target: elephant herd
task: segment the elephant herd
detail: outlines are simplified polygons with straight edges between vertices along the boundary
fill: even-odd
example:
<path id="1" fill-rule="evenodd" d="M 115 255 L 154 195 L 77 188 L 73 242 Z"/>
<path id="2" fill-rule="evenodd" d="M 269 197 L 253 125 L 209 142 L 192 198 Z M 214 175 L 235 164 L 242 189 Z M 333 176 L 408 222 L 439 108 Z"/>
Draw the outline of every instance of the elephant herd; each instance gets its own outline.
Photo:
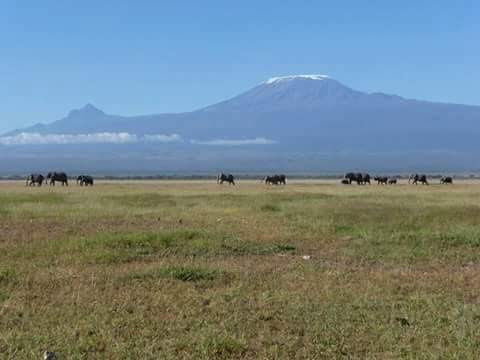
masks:
<path id="1" fill-rule="evenodd" d="M 56 183 L 61 183 L 62 186 L 68 186 L 68 177 L 66 173 L 62 172 L 49 172 L 46 177 L 41 174 L 32 174 L 27 177 L 26 182 L 26 186 L 42 186 L 44 183 L 54 187 Z M 92 176 L 86 175 L 79 175 L 76 180 L 77 184 L 81 186 L 93 186 L 94 180 Z"/>
<path id="2" fill-rule="evenodd" d="M 346 173 L 344 177 L 341 181 L 342 184 L 351 184 L 355 182 L 359 185 L 371 184 L 371 176 L 367 173 L 357 173 L 349 172 L 351 173 Z M 408 179 L 408 183 L 416 185 L 419 184 L 425 185 L 429 185 L 427 175 L 414 173 L 410 175 Z M 372 179 L 377 182 L 378 185 L 392 185 L 397 184 L 398 180 L 396 177 L 380 176 L 376 176 Z M 453 184 L 453 178 L 449 176 L 443 176 L 440 180 L 440 184 Z"/>
<path id="3" fill-rule="evenodd" d="M 372 180 L 379 185 L 392 185 L 397 184 L 398 180 L 396 177 L 380 176 L 371 177 L 369 173 L 359 173 L 349 172 L 344 175 L 343 179 L 341 179 L 341 183 L 347 185 L 354 183 L 361 185 L 371 184 Z M 62 172 L 50 172 L 45 176 L 38 174 L 32 174 L 27 177 L 26 182 L 26 186 L 42 186 L 44 183 L 54 187 L 56 183 L 61 183 L 62 186 L 68 186 L 68 177 L 66 173 Z M 282 174 L 265 176 L 261 181 L 267 185 L 286 185 L 287 181 L 286 175 Z M 429 183 L 426 174 L 411 174 L 408 179 L 408 184 L 419 184 L 428 185 Z M 217 183 L 220 184 L 228 183 L 230 185 L 235 185 L 235 177 L 231 174 L 220 173 L 217 177 Z M 92 176 L 86 175 L 79 175 L 76 180 L 77 185 L 84 186 L 94 186 L 94 180 Z M 445 176 L 440 179 L 440 184 L 453 184 L 453 178 L 449 176 Z"/>
<path id="4" fill-rule="evenodd" d="M 358 185 L 371 184 L 371 178 L 369 174 L 367 173 L 357 173 L 349 172 L 351 173 L 346 173 L 343 180 L 342 181 L 343 184 L 351 184 L 355 181 Z"/>
<path id="5" fill-rule="evenodd" d="M 261 181 L 267 185 L 286 185 L 287 181 L 286 175 L 282 174 L 274 174 L 276 175 L 271 175 L 265 176 Z M 231 185 L 235 185 L 235 180 L 234 175 L 230 174 L 221 173 L 217 175 L 217 184 L 220 184 L 227 183 Z"/>

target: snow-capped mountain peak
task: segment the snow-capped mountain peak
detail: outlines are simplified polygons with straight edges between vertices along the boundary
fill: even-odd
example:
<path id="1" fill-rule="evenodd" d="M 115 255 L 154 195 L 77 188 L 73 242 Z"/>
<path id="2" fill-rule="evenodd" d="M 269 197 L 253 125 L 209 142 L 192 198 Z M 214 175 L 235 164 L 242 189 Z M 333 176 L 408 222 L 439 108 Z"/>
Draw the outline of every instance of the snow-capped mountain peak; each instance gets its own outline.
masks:
<path id="1" fill-rule="evenodd" d="M 264 84 L 271 84 L 275 83 L 288 81 L 300 79 L 319 80 L 322 80 L 329 79 L 329 76 L 325 75 L 313 74 L 309 75 L 291 75 L 287 76 L 273 77 L 265 81 L 264 80 Z"/>

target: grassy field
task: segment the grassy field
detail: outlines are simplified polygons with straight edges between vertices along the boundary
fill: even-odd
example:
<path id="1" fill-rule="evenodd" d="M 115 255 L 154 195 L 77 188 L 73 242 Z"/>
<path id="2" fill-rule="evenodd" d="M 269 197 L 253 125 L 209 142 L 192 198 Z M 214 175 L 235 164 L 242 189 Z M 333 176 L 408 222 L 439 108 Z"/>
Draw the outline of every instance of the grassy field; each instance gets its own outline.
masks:
<path id="1" fill-rule="evenodd" d="M 320 359 L 345 358 L 372 359 L 469 359 L 478 358 L 480 347 L 480 183 L 458 183 L 452 186 L 342 186 L 332 182 L 298 181 L 283 187 L 267 187 L 251 180 L 232 187 L 198 181 L 102 182 L 91 188 L 76 187 L 26 188 L 22 182 L 0 183 L 0 359 L 39 359 L 44 349 L 55 351 L 60 359 L 204 359 L 227 358 L 268 359 Z"/>

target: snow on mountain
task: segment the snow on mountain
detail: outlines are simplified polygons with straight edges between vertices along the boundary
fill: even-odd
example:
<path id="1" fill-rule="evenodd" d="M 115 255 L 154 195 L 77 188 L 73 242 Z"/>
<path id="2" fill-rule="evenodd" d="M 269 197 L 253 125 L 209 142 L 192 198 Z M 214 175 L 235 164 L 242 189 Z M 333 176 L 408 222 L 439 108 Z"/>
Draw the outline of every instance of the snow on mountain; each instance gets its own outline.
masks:
<path id="1" fill-rule="evenodd" d="M 285 81 L 289 81 L 297 79 L 321 80 L 324 80 L 329 78 L 329 76 L 325 75 L 293 75 L 289 76 L 273 77 L 263 82 L 263 83 L 267 84 L 271 84 Z"/>
<path id="2" fill-rule="evenodd" d="M 291 76 L 276 77 L 266 80 L 259 85 L 233 98 L 211 106 L 204 108 L 203 111 L 236 111 L 240 110 L 250 112 L 262 112 L 277 111 L 295 109 L 312 109 L 334 104 L 342 104 L 360 101 L 368 95 L 352 89 L 346 86 L 332 78 L 324 75 L 295 75 Z"/>

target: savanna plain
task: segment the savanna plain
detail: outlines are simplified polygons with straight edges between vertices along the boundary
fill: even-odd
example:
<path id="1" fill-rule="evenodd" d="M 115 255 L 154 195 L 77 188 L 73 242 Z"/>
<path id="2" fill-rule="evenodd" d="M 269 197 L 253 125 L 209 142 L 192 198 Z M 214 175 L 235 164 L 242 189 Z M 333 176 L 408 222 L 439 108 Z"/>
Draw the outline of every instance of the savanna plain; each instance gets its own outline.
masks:
<path id="1" fill-rule="evenodd" d="M 93 187 L 26 187 L 23 182 L 0 182 L 0 359 L 39 359 L 45 350 L 55 351 L 59 359 L 332 359 L 339 358 L 374 359 L 474 359 L 480 354 L 480 183 L 459 181 L 452 185 L 413 186 L 403 183 L 392 186 L 347 186 L 325 181 L 293 181 L 285 186 L 267 186 L 257 181 L 239 181 L 236 187 L 205 181 L 100 181 Z"/>

